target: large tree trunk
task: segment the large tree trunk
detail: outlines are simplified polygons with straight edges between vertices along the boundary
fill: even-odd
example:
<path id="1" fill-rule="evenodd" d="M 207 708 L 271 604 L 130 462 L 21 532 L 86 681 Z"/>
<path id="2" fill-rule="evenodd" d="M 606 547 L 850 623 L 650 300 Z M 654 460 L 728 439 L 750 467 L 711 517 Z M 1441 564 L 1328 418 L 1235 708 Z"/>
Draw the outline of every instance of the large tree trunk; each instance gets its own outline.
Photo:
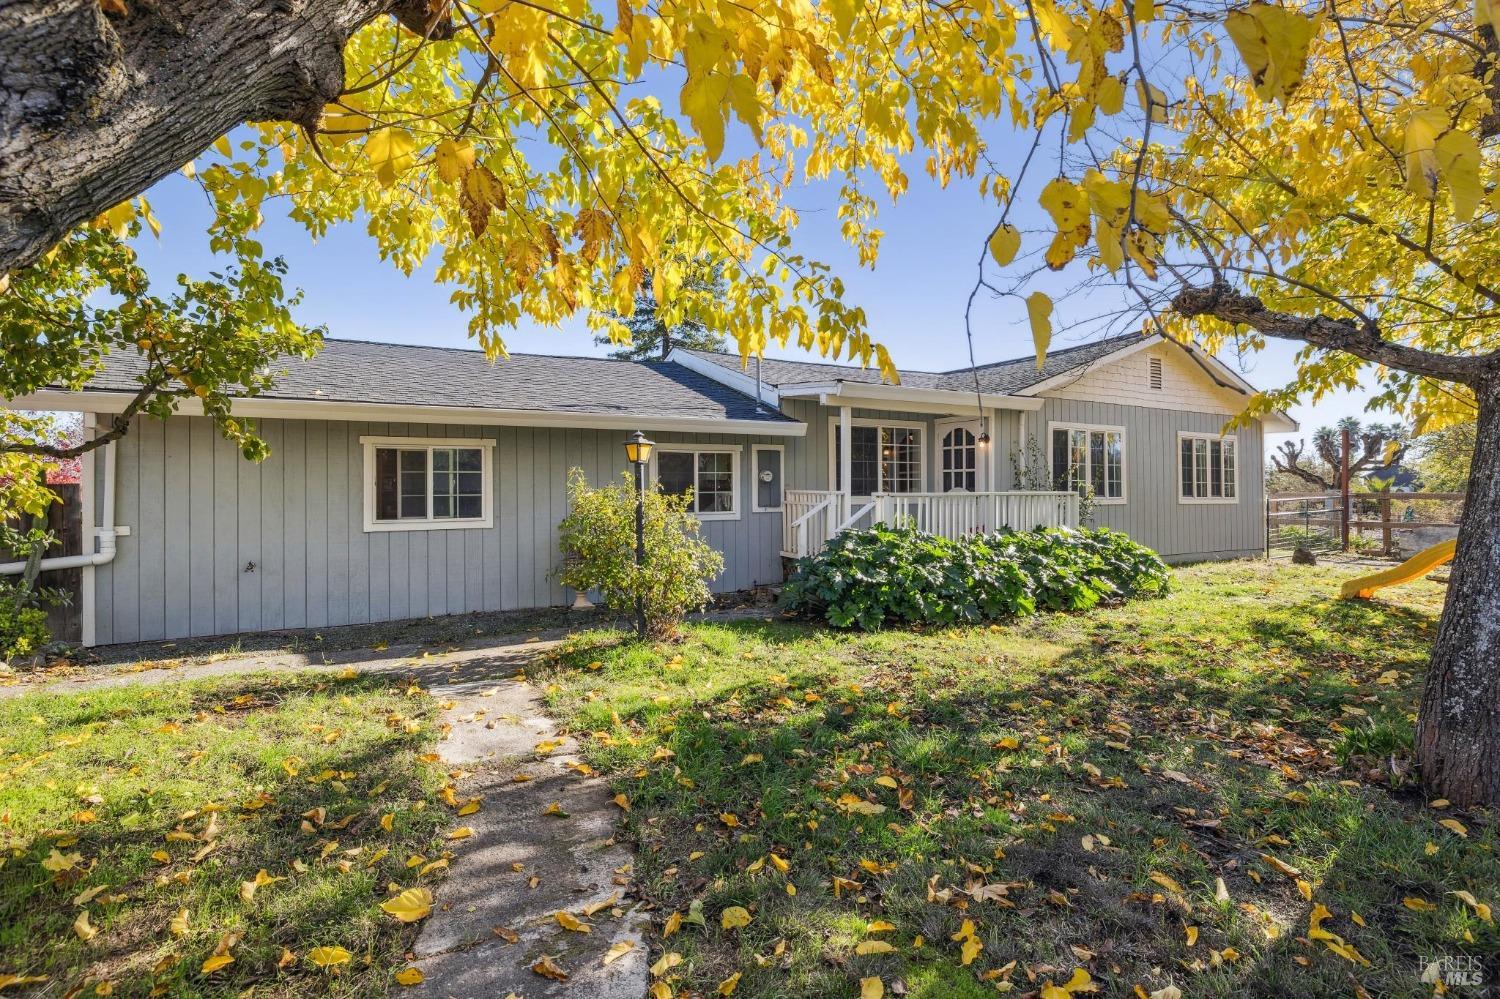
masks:
<path id="1" fill-rule="evenodd" d="M 422 31 L 429 11 L 425 0 L 0 0 L 0 275 L 34 261 L 71 228 L 139 192 L 192 159 L 228 130 L 246 121 L 284 120 L 312 126 L 325 103 L 337 96 L 344 86 L 343 49 L 352 32 L 386 12 Z"/>
<path id="2" fill-rule="evenodd" d="M 1479 413 L 1471 474 L 1447 596 L 1432 654 L 1417 725 L 1417 760 L 1427 792 L 1459 805 L 1500 804 L 1500 378 L 1492 377 L 1476 386 Z"/>

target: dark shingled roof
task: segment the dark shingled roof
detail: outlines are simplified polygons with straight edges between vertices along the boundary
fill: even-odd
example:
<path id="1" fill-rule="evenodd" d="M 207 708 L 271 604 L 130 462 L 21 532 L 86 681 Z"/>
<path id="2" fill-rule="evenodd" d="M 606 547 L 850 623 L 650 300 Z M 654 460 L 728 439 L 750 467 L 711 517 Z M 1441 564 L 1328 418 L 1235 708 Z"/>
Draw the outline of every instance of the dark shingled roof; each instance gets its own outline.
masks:
<path id="1" fill-rule="evenodd" d="M 993 394 L 1015 394 L 1046 380 L 1084 367 L 1141 339 L 1141 334 L 1133 333 L 1049 352 L 1040 371 L 1033 355 L 977 366 L 979 382 L 983 392 Z M 761 363 L 761 378 L 767 385 L 778 388 L 836 381 L 879 385 L 883 380 L 876 369 L 839 364 L 765 358 Z M 968 367 L 946 371 L 900 370 L 901 385 L 913 388 L 973 392 L 975 385 L 974 371 Z M 734 371 L 754 376 L 754 362 L 744 369 L 738 354 L 691 350 L 686 352 Z"/>
<path id="2" fill-rule="evenodd" d="M 568 413 L 588 415 L 796 423 L 773 409 L 756 407 L 754 399 L 675 362 L 639 363 L 600 358 L 515 354 L 493 363 L 479 350 L 326 339 L 322 350 L 311 359 L 287 358 L 277 362 L 274 369 L 284 372 L 260 398 Z M 109 355 L 102 371 L 87 384 L 85 391 L 137 391 L 144 362 L 134 351 Z"/>

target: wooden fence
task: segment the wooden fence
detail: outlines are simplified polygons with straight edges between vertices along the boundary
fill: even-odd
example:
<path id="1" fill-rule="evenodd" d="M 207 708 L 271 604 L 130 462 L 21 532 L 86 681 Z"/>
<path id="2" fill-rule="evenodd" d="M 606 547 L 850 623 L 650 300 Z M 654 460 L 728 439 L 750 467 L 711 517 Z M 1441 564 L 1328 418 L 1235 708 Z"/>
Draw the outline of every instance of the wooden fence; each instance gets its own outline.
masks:
<path id="1" fill-rule="evenodd" d="M 80 486 L 76 484 L 60 484 L 49 487 L 61 500 L 48 508 L 45 526 L 57 539 L 45 554 L 51 556 L 83 554 L 83 531 Z M 82 569 L 46 570 L 39 575 L 38 586 L 61 589 L 69 596 L 68 603 L 49 609 L 48 626 L 54 640 L 73 642 L 81 641 L 81 595 Z M 0 561 L 18 560 L 17 554 L 0 550 Z"/>
<path id="2" fill-rule="evenodd" d="M 1417 532 L 1436 533 L 1456 530 L 1465 498 L 1465 493 L 1416 493 L 1383 491 L 1342 496 L 1336 492 L 1299 496 L 1268 498 L 1266 514 L 1266 550 L 1268 556 L 1288 554 L 1300 545 L 1314 551 L 1343 551 L 1365 547 L 1359 539 L 1378 537 L 1378 544 L 1370 546 L 1383 555 L 1396 556 L 1407 548 L 1400 540 Z M 1429 540 L 1408 547 L 1425 547 Z"/>

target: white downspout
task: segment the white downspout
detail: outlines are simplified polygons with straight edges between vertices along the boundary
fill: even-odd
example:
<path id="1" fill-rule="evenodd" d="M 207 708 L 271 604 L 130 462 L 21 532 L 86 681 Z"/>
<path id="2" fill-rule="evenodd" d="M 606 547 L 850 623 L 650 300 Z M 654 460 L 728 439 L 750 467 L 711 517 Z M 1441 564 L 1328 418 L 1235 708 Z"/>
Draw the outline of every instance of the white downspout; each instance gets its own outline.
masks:
<path id="1" fill-rule="evenodd" d="M 107 564 L 113 560 L 117 552 L 115 528 L 116 456 L 116 441 L 104 446 L 105 456 L 105 465 L 101 522 L 95 533 L 99 543 L 99 552 L 43 558 L 40 563 L 41 571 L 82 568 Z M 0 575 L 18 575 L 26 571 L 27 561 L 0 563 Z M 84 525 L 85 537 L 89 525 Z"/>

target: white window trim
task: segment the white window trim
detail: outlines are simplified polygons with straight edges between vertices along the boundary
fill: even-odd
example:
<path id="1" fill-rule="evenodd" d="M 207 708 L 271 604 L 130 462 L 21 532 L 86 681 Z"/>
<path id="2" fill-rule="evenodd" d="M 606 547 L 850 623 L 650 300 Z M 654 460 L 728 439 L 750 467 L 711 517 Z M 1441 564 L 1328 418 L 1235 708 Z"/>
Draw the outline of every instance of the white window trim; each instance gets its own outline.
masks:
<path id="1" fill-rule="evenodd" d="M 732 510 L 727 512 L 700 513 L 695 511 L 688 511 L 700 522 L 741 520 L 743 509 L 741 495 L 744 488 L 741 475 L 741 457 L 744 448 L 740 445 L 704 444 L 689 442 L 658 442 L 652 452 L 650 468 L 650 476 L 653 483 L 658 483 L 657 457 L 661 452 L 688 453 L 695 455 L 695 494 L 696 490 L 696 455 L 703 453 L 727 453 L 731 455 L 732 499 Z"/>
<path id="2" fill-rule="evenodd" d="M 930 425 L 924 422 L 893 419 L 865 418 L 853 418 L 850 422 L 851 427 L 885 427 L 897 429 L 910 429 L 919 431 L 921 453 L 919 462 L 920 482 L 918 492 L 926 492 L 928 488 L 931 453 L 930 448 L 933 435 Z M 828 440 L 828 481 L 830 491 L 834 490 L 834 484 L 838 479 L 837 447 L 840 434 L 840 417 L 829 417 L 830 434 Z"/>
<path id="3" fill-rule="evenodd" d="M 495 486 L 493 479 L 493 452 L 495 440 L 479 438 L 436 438 L 361 436 L 358 440 L 362 446 L 364 467 L 363 530 L 367 533 L 379 532 L 484 529 L 493 528 L 493 509 Z M 375 452 L 378 447 L 391 447 L 415 449 L 452 447 L 479 448 L 481 452 L 482 499 L 482 516 L 478 518 L 432 518 L 431 513 L 431 468 L 430 453 L 427 472 L 428 490 L 427 518 L 384 521 L 375 518 Z"/>
<path id="4" fill-rule="evenodd" d="M 1240 502 L 1241 488 L 1239 473 L 1242 454 L 1241 442 L 1237 434 L 1217 434 L 1210 432 L 1179 431 L 1176 436 L 1174 468 L 1176 477 L 1172 486 L 1180 505 L 1236 505 Z M 1182 455 L 1181 444 L 1184 439 L 1202 439 L 1208 441 L 1217 440 L 1221 441 L 1230 440 L 1234 442 L 1235 457 L 1233 482 L 1235 495 L 1231 498 L 1219 497 L 1186 497 L 1182 495 Z"/>
<path id="5" fill-rule="evenodd" d="M 786 465 L 785 446 L 778 444 L 752 444 L 751 449 L 751 480 L 749 484 L 751 499 L 751 512 L 756 513 L 783 513 L 786 487 Z M 781 502 L 773 507 L 762 507 L 758 501 L 758 454 L 763 451 L 780 451 L 780 462 L 782 493 Z"/>
<path id="6" fill-rule="evenodd" d="M 1124 426 L 1110 425 L 1101 425 L 1062 421 L 1048 421 L 1046 439 L 1047 443 L 1046 450 L 1047 471 L 1050 476 L 1054 467 L 1053 455 L 1054 445 L 1054 431 L 1059 429 L 1068 430 L 1115 432 L 1120 435 L 1121 449 L 1121 496 L 1116 498 L 1095 496 L 1092 501 L 1095 505 L 1125 505 L 1128 501 L 1129 493 L 1128 470 L 1128 434 Z"/>

